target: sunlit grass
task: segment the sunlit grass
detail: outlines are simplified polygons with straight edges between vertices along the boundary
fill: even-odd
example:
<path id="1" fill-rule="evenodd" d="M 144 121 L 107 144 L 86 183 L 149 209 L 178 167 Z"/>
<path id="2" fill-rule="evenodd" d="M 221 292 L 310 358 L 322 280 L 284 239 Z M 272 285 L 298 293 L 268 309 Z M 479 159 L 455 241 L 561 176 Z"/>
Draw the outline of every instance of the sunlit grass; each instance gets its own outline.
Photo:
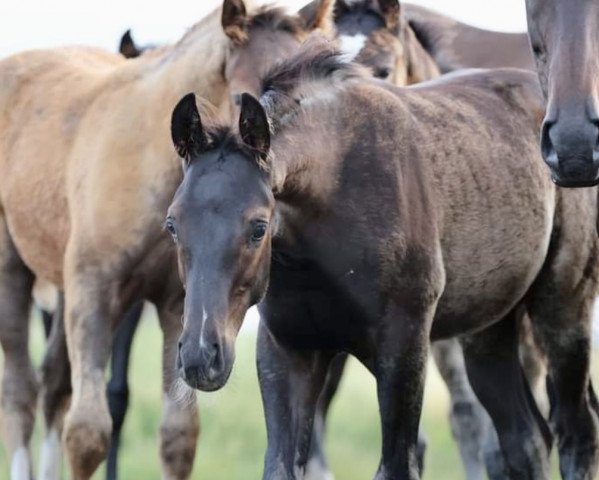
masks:
<path id="1" fill-rule="evenodd" d="M 202 431 L 192 478 L 213 480 L 258 479 L 261 475 L 265 445 L 265 430 L 255 366 L 255 334 L 246 332 L 238 339 L 236 365 L 230 382 L 224 390 L 210 394 L 199 394 L 199 400 Z M 130 375 L 131 387 L 130 408 L 124 428 L 121 453 L 120 469 L 121 479 L 161 479 L 158 449 L 158 431 L 161 409 L 161 336 L 154 313 L 146 314 L 135 339 Z M 380 431 L 374 381 L 368 372 L 356 361 L 352 360 L 343 379 L 329 419 L 326 447 L 331 466 L 338 480 L 361 480 L 372 478 L 378 464 L 380 448 Z M 452 439 L 447 418 L 448 400 L 446 389 L 433 366 L 429 369 L 422 426 L 428 438 L 428 447 L 424 480 L 458 480 L 464 477 L 457 449 Z M 42 354 L 44 342 L 39 321 L 35 318 L 32 323 L 32 352 L 38 365 Z M 7 478 L 8 464 L 5 452 L 0 449 L 0 478 Z M 38 421 L 34 443 L 38 452 L 42 427 Z M 595 358 L 594 382 L 598 385 L 597 358 Z M 104 479 L 103 468 L 94 476 L 95 480 Z"/>

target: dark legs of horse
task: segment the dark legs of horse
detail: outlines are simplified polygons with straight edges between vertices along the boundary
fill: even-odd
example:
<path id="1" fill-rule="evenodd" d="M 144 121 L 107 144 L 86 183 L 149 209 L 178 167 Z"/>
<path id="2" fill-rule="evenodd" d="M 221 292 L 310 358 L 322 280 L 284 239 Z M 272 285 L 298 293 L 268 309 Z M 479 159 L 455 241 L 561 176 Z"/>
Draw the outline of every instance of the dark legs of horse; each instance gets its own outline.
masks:
<path id="1" fill-rule="evenodd" d="M 377 381 L 377 390 L 382 429 L 382 456 L 375 480 L 415 480 L 420 479 L 418 461 L 418 436 L 429 346 L 429 326 L 432 320 L 432 311 L 409 315 L 395 306 L 390 306 L 384 320 L 385 334 L 377 343 L 373 362 L 365 362 L 374 373 Z"/>
<path id="2" fill-rule="evenodd" d="M 324 480 L 332 478 L 326 459 L 324 451 L 324 439 L 327 415 L 333 398 L 337 391 L 345 366 L 347 359 L 347 354 L 339 354 L 331 361 L 324 385 L 319 397 L 313 424 L 312 437 L 308 462 L 305 477 L 308 480 Z"/>
<path id="3" fill-rule="evenodd" d="M 592 297 L 575 305 L 571 305 L 576 292 L 554 291 L 555 295 L 536 298 L 531 307 L 535 332 L 547 355 L 550 392 L 550 423 L 557 440 L 562 478 L 566 480 L 591 480 L 597 478 L 599 458 L 599 408 L 590 378 L 591 334 L 591 321 Z M 560 295 L 570 293 L 569 299 Z"/>
<path id="4" fill-rule="evenodd" d="M 268 441 L 263 478 L 270 480 L 287 480 L 303 478 L 309 456 L 313 422 L 319 395 L 323 387 L 332 355 L 318 351 L 308 350 L 299 351 L 280 346 L 261 322 L 258 335 L 257 356 L 258 373 L 267 425 L 267 437 Z"/>
<path id="5" fill-rule="evenodd" d="M 450 339 L 434 342 L 431 348 L 436 365 L 450 393 L 450 423 L 453 436 L 459 448 L 466 475 L 466 480 L 485 480 L 485 459 L 488 460 L 487 469 L 492 480 L 504 479 L 502 462 L 497 468 L 496 456 L 493 447 L 496 442 L 492 437 L 497 437 L 488 415 L 476 397 L 468 380 L 462 349 L 457 339 Z"/>
<path id="6" fill-rule="evenodd" d="M 49 338 L 51 333 L 52 327 L 53 314 L 45 310 L 40 310 L 44 331 L 46 339 L 48 339 Z"/>
<path id="7" fill-rule="evenodd" d="M 524 375 L 518 356 L 518 313 L 514 311 L 501 321 L 479 333 L 471 335 L 463 339 L 464 354 L 468 375 L 472 388 L 492 419 L 497 432 L 506 467 L 505 476 L 513 480 L 544 480 L 550 477 L 548 457 L 551 444 L 551 434 L 535 403 Z"/>
<path id="8" fill-rule="evenodd" d="M 52 317 L 50 334 L 48 338 L 47 348 L 42 365 L 42 405 L 46 426 L 46 431 L 41 452 L 39 474 L 40 480 L 58 480 L 61 475 L 61 453 L 60 438 L 64 416 L 68 407 L 72 390 L 70 376 L 71 372 L 67 349 L 64 322 L 64 295 L 61 291 L 58 295 L 57 307 Z"/>
<path id="9" fill-rule="evenodd" d="M 38 386 L 34 369 L 29 354 L 28 345 L 29 317 L 33 276 L 19 256 L 9 235 L 5 220 L 0 209 L 0 342 L 4 355 L 4 360 L 0 399 L 0 415 L 2 419 L 2 434 L 9 460 L 11 478 L 15 480 L 28 480 L 32 477 L 30 452 L 29 447 L 34 424 L 34 419 Z"/>
<path id="10" fill-rule="evenodd" d="M 117 460 L 120 437 L 128 405 L 129 394 L 128 377 L 128 369 L 132 342 L 143 308 L 143 302 L 138 302 L 130 308 L 116 330 L 113 337 L 110 380 L 107 386 L 108 403 L 113 425 L 110 448 L 108 454 L 106 475 L 108 480 L 116 480 L 118 476 L 117 467 Z"/>

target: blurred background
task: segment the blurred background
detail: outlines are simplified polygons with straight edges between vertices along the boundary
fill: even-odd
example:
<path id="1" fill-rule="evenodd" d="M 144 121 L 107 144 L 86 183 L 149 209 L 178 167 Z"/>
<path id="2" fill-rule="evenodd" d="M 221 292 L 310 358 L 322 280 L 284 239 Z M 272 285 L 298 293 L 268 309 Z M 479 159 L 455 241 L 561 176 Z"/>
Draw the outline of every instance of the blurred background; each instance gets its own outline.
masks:
<path id="1" fill-rule="evenodd" d="M 167 2 L 152 2 L 133 0 L 84 2 L 72 0 L 5 0 L 0 3 L 0 57 L 25 49 L 73 44 L 94 45 L 114 52 L 124 31 L 130 28 L 139 45 L 173 43 L 195 22 L 221 4 L 221 0 L 171 0 Z M 255 366 L 255 332 L 258 319 L 254 308 L 249 314 L 237 344 L 237 359 L 232 379 L 222 392 L 198 395 L 202 428 L 193 478 L 213 480 L 260 478 L 265 447 L 265 430 Z M 158 431 L 161 409 L 161 337 L 154 309 L 147 307 L 144 318 L 134 341 L 130 375 L 131 388 L 129 413 L 124 427 L 120 463 L 121 479 L 159 479 Z M 380 449 L 380 433 L 374 381 L 362 366 L 352 360 L 333 404 L 328 430 L 326 449 L 336 480 L 354 480 L 372 478 L 378 464 Z M 448 418 L 448 397 L 446 389 L 432 364 L 429 369 L 422 426 L 428 440 L 424 479 L 437 480 L 455 480 L 465 478 L 456 446 L 452 439 Z M 415 4 L 426 6 L 481 28 L 514 32 L 523 31 L 526 27 L 524 0 L 411 0 Z M 39 319 L 33 319 L 31 351 L 39 366 L 45 343 Z M 5 452 L 0 448 L 0 479 L 9 469 Z M 277 2 L 297 11 L 307 1 L 281 0 Z M 599 384 L 599 356 L 594 353 L 593 376 L 595 384 Z M 38 420 L 34 452 L 39 450 L 42 427 Z M 93 479 L 104 479 L 104 471 L 100 470 Z"/>

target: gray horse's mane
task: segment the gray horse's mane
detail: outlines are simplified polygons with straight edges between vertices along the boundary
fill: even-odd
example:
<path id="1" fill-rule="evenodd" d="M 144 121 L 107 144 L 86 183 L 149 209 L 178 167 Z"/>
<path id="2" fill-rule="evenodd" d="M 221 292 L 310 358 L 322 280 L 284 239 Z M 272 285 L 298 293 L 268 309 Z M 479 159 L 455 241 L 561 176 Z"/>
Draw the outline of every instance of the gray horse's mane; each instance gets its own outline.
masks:
<path id="1" fill-rule="evenodd" d="M 295 56 L 274 66 L 262 79 L 262 93 L 275 92 L 289 95 L 304 82 L 314 82 L 322 80 L 328 80 L 341 81 L 365 76 L 364 68 L 348 61 L 345 55 L 337 49 L 333 43 L 318 37 L 305 43 Z"/>

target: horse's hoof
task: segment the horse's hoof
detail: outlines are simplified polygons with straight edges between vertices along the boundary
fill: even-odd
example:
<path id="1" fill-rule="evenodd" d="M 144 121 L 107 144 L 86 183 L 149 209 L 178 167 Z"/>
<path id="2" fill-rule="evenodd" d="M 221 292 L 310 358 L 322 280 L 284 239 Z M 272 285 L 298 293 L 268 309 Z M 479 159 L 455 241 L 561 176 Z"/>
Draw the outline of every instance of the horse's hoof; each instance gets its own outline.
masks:
<path id="1" fill-rule="evenodd" d="M 111 419 L 108 412 L 99 412 L 77 411 L 68 413 L 65 422 L 63 439 L 71 470 L 73 480 L 89 479 L 102 461 L 106 458 L 109 446 L 112 424 Z"/>

